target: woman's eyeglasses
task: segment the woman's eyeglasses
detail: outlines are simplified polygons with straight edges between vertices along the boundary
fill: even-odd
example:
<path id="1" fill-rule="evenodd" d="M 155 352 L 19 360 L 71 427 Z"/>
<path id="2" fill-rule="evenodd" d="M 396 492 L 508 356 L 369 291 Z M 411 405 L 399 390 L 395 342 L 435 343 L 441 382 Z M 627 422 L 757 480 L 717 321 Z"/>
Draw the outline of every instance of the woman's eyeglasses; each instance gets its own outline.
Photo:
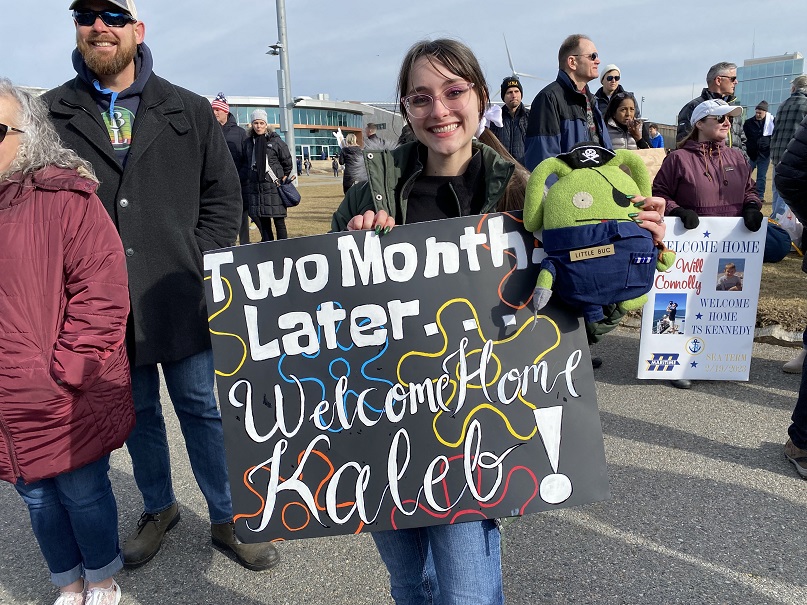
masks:
<path id="1" fill-rule="evenodd" d="M 24 131 L 7 125 L 0 122 L 0 144 L 5 138 L 6 134 L 10 131 L 20 133 L 24 133 Z"/>
<path id="2" fill-rule="evenodd" d="M 81 26 L 92 26 L 99 17 L 106 26 L 111 27 L 119 28 L 131 23 L 137 22 L 130 14 L 126 13 L 107 11 L 79 10 L 73 10 L 73 17 L 76 23 Z"/>
<path id="3" fill-rule="evenodd" d="M 581 57 L 585 57 L 592 61 L 595 61 L 598 57 L 599 56 L 597 52 L 594 52 L 590 54 L 574 54 L 570 56 Z"/>
<path id="4" fill-rule="evenodd" d="M 427 116 L 431 113 L 436 100 L 440 100 L 446 109 L 454 111 L 460 111 L 466 107 L 470 99 L 470 91 L 474 85 L 473 83 L 464 83 L 464 84 L 452 86 L 445 90 L 440 95 L 434 96 L 423 93 L 414 94 L 403 98 L 402 103 L 408 115 L 412 118 L 423 118 Z"/>
<path id="5" fill-rule="evenodd" d="M 715 120 L 718 124 L 723 124 L 727 119 L 728 121 L 729 117 L 726 113 L 722 115 L 718 116 L 705 116 L 708 118 L 714 118 Z"/>
<path id="6" fill-rule="evenodd" d="M 615 81 L 620 81 L 621 76 L 619 75 L 614 75 L 616 76 L 610 75 L 609 75 L 605 77 L 605 80 L 610 81 L 608 82 Z"/>

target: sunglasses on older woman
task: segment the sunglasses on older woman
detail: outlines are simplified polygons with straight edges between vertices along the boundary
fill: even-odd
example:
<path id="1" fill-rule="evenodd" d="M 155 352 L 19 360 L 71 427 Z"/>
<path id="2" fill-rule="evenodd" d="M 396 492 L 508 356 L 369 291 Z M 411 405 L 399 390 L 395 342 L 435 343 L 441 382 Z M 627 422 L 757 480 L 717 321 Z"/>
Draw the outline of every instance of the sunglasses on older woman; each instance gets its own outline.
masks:
<path id="1" fill-rule="evenodd" d="M 705 116 L 708 118 L 714 118 L 717 123 L 719 124 L 723 124 L 730 117 L 726 114 L 722 114 L 724 115 L 716 116 Z"/>
<path id="2" fill-rule="evenodd" d="M 0 144 L 5 138 L 6 134 L 10 131 L 18 133 L 24 133 L 24 131 L 7 125 L 0 122 Z"/>

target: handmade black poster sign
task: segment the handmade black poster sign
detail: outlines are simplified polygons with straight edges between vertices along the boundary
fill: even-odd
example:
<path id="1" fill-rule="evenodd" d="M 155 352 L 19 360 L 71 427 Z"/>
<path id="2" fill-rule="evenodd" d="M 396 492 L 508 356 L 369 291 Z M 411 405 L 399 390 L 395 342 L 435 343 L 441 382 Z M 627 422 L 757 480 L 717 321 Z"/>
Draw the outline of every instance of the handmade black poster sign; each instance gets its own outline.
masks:
<path id="1" fill-rule="evenodd" d="M 602 437 L 587 343 L 580 318 L 551 303 L 535 320 L 530 302 L 543 253 L 517 213 L 479 216 L 397 227 L 381 238 L 373 232 L 348 232 L 229 248 L 206 254 L 207 297 L 237 534 L 245 542 L 300 538 L 442 524 L 515 515 L 587 503 L 609 497 Z"/>

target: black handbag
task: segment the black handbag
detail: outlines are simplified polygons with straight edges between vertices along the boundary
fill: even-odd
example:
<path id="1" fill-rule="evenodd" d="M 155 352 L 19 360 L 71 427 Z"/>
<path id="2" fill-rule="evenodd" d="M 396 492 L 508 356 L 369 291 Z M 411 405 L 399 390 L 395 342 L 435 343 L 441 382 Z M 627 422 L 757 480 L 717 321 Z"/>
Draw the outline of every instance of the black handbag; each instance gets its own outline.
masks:
<path id="1" fill-rule="evenodd" d="M 284 206 L 287 208 L 298 206 L 301 201 L 301 196 L 297 188 L 292 181 L 288 180 L 281 182 L 269 166 L 267 161 L 267 172 L 277 188 L 278 194 Z"/>

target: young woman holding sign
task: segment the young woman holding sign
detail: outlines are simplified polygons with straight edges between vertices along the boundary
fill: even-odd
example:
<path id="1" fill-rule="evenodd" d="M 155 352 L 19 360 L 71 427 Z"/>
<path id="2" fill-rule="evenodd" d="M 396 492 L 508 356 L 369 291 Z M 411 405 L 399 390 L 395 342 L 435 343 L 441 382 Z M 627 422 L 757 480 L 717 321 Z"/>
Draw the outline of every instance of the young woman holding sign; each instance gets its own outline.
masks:
<path id="1" fill-rule="evenodd" d="M 405 56 L 397 82 L 401 112 L 418 140 L 391 150 L 366 150 L 367 182 L 353 186 L 332 218 L 332 231 L 375 229 L 377 233 L 386 233 L 396 225 L 522 208 L 528 174 L 502 147 L 498 140 L 485 126 L 488 120 L 489 92 L 479 63 L 468 47 L 453 39 L 417 42 Z M 421 528 L 374 532 L 373 537 L 390 574 L 392 595 L 397 605 L 474 603 L 480 605 L 503 603 L 499 530 L 493 519 Z M 654 211 L 640 214 L 651 230 L 660 228 L 659 237 L 664 237 L 660 214 Z"/>

